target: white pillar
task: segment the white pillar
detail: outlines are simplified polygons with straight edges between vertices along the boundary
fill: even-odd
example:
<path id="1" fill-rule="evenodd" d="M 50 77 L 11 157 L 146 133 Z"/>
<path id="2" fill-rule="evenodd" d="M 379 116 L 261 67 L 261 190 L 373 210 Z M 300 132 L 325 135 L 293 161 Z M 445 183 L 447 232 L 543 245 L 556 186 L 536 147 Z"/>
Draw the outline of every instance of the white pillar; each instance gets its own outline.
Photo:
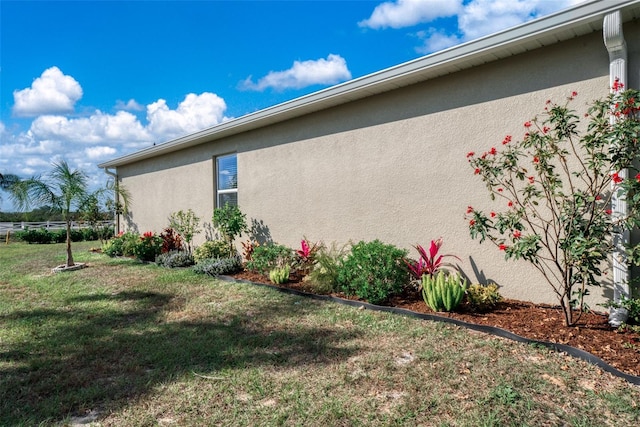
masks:
<path id="1" fill-rule="evenodd" d="M 612 183 L 612 217 L 615 226 L 612 237 L 613 247 L 612 257 L 614 302 L 619 302 L 622 297 L 630 298 L 629 271 L 626 249 L 630 240 L 630 231 L 620 220 L 627 216 L 627 204 L 625 199 L 617 194 L 618 186 Z M 623 32 L 621 14 L 619 10 L 604 16 L 603 29 L 604 42 L 609 54 L 610 66 L 610 86 L 612 89 L 616 80 L 627 88 L 627 50 Z M 616 309 L 612 308 L 609 317 L 609 323 L 615 327 L 619 326 L 627 320 L 628 314 L 626 309 Z M 628 178 L 628 170 L 617 171 L 622 179 Z M 612 115 L 612 122 L 616 120 Z"/>

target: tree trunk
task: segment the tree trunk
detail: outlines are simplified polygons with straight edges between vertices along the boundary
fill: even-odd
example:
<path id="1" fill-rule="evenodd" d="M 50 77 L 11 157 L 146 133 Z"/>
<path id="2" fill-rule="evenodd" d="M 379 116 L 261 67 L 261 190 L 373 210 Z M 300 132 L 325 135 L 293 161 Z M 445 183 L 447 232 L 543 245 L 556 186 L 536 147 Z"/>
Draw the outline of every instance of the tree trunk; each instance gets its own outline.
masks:
<path id="1" fill-rule="evenodd" d="M 70 267 L 75 265 L 72 254 L 71 245 L 71 221 L 67 219 L 66 224 L 66 244 L 67 256 L 66 267 Z"/>

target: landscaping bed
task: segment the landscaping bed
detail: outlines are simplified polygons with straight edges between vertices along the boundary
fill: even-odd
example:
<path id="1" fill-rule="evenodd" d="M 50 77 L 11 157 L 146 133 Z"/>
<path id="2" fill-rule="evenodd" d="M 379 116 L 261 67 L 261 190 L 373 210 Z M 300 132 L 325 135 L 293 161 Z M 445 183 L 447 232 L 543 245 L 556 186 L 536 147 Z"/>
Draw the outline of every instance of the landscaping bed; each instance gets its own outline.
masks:
<path id="1" fill-rule="evenodd" d="M 628 329 L 612 328 L 608 323 L 608 316 L 603 313 L 594 312 L 584 313 L 577 325 L 570 327 L 564 326 L 562 312 L 559 307 L 529 303 L 522 301 L 505 299 L 497 304 L 493 310 L 481 313 L 471 312 L 465 304 L 460 305 L 453 313 L 436 313 L 440 316 L 475 324 L 497 327 L 529 339 L 567 345 L 587 352 L 598 357 L 614 368 L 627 374 L 640 376 L 640 334 Z M 418 292 L 392 298 L 388 305 L 424 314 L 436 314 L 425 303 Z M 229 276 L 235 279 L 243 280 L 275 286 L 263 275 L 247 271 L 243 271 Z M 305 292 L 312 292 L 303 281 L 293 280 L 278 286 Z M 333 296 L 345 299 L 354 299 L 341 294 L 333 294 Z"/>

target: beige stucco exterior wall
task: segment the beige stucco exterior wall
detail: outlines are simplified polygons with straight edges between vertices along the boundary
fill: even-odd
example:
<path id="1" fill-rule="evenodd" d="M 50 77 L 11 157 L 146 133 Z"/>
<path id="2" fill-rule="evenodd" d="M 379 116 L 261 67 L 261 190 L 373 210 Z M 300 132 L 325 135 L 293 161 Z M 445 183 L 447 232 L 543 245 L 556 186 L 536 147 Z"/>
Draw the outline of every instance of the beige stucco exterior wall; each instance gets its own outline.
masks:
<path id="1" fill-rule="evenodd" d="M 239 205 L 248 218 L 259 222 L 263 231 L 276 242 L 296 247 L 303 236 L 328 243 L 378 239 L 412 250 L 414 244 L 427 245 L 432 238 L 444 237 L 444 252 L 459 255 L 463 272 L 475 281 L 496 281 L 503 296 L 538 302 L 555 303 L 555 296 L 536 271 L 524 262 L 504 261 L 504 254 L 491 245 L 470 239 L 464 215 L 468 205 L 487 210 L 493 206 L 482 183 L 468 165 L 466 155 L 468 151 L 482 152 L 499 145 L 506 133 L 520 139 L 525 130 L 522 124 L 544 108 L 547 98 L 561 102 L 574 90 L 579 94 L 574 104 L 579 110 L 586 111 L 585 103 L 608 93 L 608 54 L 599 32 L 562 43 L 292 120 L 117 169 L 123 183 L 135 197 L 131 207 L 131 220 L 141 232 L 148 230 L 160 231 L 167 226 L 169 213 L 182 209 L 193 209 L 205 222 L 210 223 L 214 200 L 214 156 L 238 152 Z M 640 39 L 639 24 L 625 26 L 626 39 Z M 592 289 L 591 306 L 602 301 L 609 289 Z M 629 44 L 630 65 L 637 68 L 639 53 L 635 44 Z M 638 87 L 638 74 L 630 69 L 631 84 Z"/>

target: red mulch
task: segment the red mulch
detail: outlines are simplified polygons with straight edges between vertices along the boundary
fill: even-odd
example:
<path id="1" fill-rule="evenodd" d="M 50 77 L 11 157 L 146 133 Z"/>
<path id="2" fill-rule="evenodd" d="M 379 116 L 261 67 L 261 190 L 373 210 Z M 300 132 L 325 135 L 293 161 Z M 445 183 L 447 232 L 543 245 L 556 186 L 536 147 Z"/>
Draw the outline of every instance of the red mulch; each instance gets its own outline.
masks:
<path id="1" fill-rule="evenodd" d="M 620 330 L 609 326 L 607 314 L 592 312 L 583 314 L 578 324 L 572 327 L 565 327 L 561 308 L 514 300 L 504 300 L 489 312 L 475 313 L 463 305 L 454 313 L 436 313 L 439 315 L 457 319 L 471 323 L 494 326 L 507 330 L 526 338 L 568 345 L 588 352 L 600 358 L 610 365 L 621 371 L 631 375 L 640 376 L 640 334 L 629 330 Z M 424 302 L 417 292 L 415 294 L 394 298 L 389 305 L 421 313 L 434 313 Z M 272 284 L 265 276 L 244 271 L 230 276 L 235 278 L 259 283 Z M 291 281 L 281 286 L 293 289 L 310 292 L 302 281 Z M 343 295 L 337 294 L 333 296 L 348 298 Z"/>

